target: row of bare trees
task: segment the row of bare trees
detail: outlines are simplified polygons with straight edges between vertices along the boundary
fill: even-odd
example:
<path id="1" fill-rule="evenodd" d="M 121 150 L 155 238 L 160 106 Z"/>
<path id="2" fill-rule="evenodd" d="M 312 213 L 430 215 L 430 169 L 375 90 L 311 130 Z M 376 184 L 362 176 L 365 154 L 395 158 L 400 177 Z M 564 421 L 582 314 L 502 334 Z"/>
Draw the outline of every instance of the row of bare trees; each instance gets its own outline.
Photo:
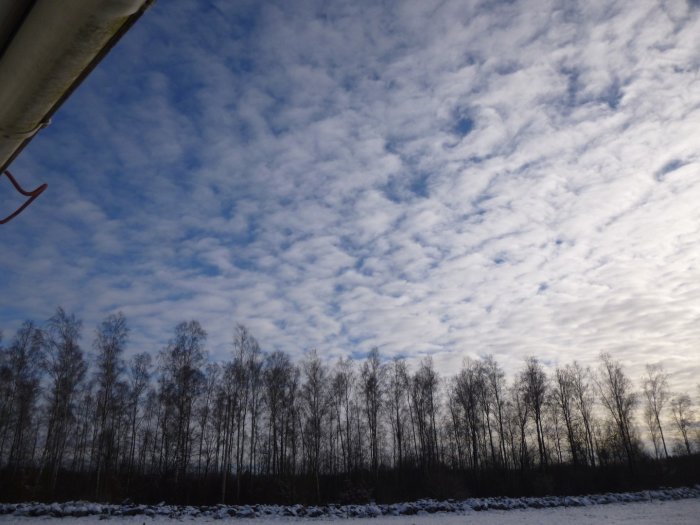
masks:
<path id="1" fill-rule="evenodd" d="M 221 364 L 209 361 L 206 351 L 207 334 L 196 320 L 178 324 L 168 345 L 154 359 L 147 353 L 127 354 L 129 330 L 124 314 L 109 315 L 95 330 L 90 354 L 82 346 L 83 327 L 79 320 L 60 309 L 41 327 L 27 320 L 0 351 L 0 471 L 5 479 L 43 494 L 52 494 L 63 475 L 90 479 L 91 498 L 111 498 L 115 492 L 130 494 L 129 486 L 143 479 L 167 479 L 175 486 L 198 480 L 215 483 L 218 501 L 241 501 L 244 480 L 255 478 L 288 484 L 293 498 L 295 479 L 305 475 L 320 500 L 323 476 L 347 476 L 360 471 L 378 477 L 381 472 L 443 468 L 468 472 L 487 471 L 522 472 L 564 465 L 586 468 L 616 464 L 634 465 L 652 455 L 656 458 L 695 453 L 700 444 L 700 433 L 689 394 L 671 394 L 667 375 L 660 366 L 648 366 L 639 394 L 618 361 L 603 353 L 595 370 L 574 362 L 549 371 L 533 356 L 510 381 L 493 356 L 466 360 L 454 377 L 441 378 L 430 358 L 423 359 L 412 371 L 404 359 L 384 360 L 375 348 L 361 361 L 344 359 L 329 364 L 313 350 L 298 364 L 283 352 L 265 352 L 244 325 L 235 327 L 231 357 Z M 636 419 L 640 406 L 644 417 Z"/>

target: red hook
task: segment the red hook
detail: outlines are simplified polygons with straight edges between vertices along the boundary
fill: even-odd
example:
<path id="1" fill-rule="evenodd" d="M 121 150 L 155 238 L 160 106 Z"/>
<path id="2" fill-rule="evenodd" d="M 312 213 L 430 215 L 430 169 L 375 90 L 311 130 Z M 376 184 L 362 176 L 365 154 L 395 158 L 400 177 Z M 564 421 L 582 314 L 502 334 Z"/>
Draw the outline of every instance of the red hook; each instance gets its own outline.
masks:
<path id="1" fill-rule="evenodd" d="M 22 188 L 9 171 L 6 170 L 4 173 L 18 192 L 25 196 L 29 197 L 22 205 L 11 214 L 3 219 L 0 220 L 0 225 L 7 223 L 18 215 L 28 206 L 49 186 L 45 183 L 32 191 L 26 191 Z"/>

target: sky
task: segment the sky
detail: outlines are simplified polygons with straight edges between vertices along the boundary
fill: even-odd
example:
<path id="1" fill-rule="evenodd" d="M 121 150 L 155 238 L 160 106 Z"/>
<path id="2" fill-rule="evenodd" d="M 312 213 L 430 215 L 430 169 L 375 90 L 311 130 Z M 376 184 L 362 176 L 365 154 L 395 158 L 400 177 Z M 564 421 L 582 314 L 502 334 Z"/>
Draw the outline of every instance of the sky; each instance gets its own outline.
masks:
<path id="1" fill-rule="evenodd" d="M 212 360 L 228 358 L 235 323 L 245 324 L 266 350 L 283 350 L 298 358 L 314 347 L 323 358 L 362 357 L 375 345 L 386 359 L 404 355 L 411 363 L 430 355 L 440 373 L 453 375 L 465 358 L 491 354 L 512 374 L 533 354 L 549 368 L 575 360 L 594 365 L 602 351 L 621 361 L 636 382 L 648 363 L 663 363 L 674 389 L 694 393 L 700 374 L 700 1 L 333 1 L 167 1 L 156 2 L 82 85 L 10 167 L 26 188 L 47 182 L 50 188 L 23 214 L 0 230 L 0 325 L 7 341 L 25 318 L 43 323 L 60 305 L 84 321 L 83 347 L 89 350 L 97 323 L 111 312 L 123 311 L 131 329 L 128 353 L 161 350 L 181 320 L 198 319 L 209 334 L 207 345 Z M 6 180 L 0 184 L 0 210 L 17 204 Z"/>

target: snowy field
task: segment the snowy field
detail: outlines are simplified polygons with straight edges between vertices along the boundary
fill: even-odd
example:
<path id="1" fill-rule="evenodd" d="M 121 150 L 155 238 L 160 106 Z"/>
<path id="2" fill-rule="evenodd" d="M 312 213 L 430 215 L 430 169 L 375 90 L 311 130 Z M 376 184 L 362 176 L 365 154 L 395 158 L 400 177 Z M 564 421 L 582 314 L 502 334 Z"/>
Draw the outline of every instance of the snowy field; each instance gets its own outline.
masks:
<path id="1" fill-rule="evenodd" d="M 615 525 L 631 524 L 638 525 L 700 525 L 700 498 L 692 499 L 608 504 L 579 507 L 534 508 L 507 510 L 472 511 L 404 516 L 385 516 L 366 518 L 299 518 L 277 516 L 258 518 L 239 518 L 229 517 L 226 521 L 252 525 L 279 525 L 304 523 L 310 525 L 318 525 L 346 523 L 350 525 L 504 525 L 516 524 L 527 525 L 553 525 L 557 524 L 590 525 L 608 524 Z M 1 515 L 0 524 L 12 523 L 30 525 L 86 525 L 98 522 L 115 525 L 171 525 L 179 523 L 209 523 L 222 521 L 211 516 L 194 517 L 186 515 L 178 517 L 153 516 L 125 516 L 113 517 L 95 516 L 57 518 L 48 516 L 32 517 Z"/>
<path id="2" fill-rule="evenodd" d="M 197 523 L 232 521 L 253 525 L 306 523 L 322 525 L 328 523 L 388 525 L 457 525 L 478 524 L 489 525 L 518 523 L 523 524 L 597 524 L 601 523 L 624 524 L 700 525 L 700 484 L 693 487 L 671 488 L 625 493 L 533 498 L 474 498 L 462 501 L 446 501 L 424 500 L 406 503 L 380 504 L 306 506 L 252 505 L 221 505 L 206 507 L 125 504 L 113 505 L 85 502 L 0 504 L 0 523 L 82 525 L 106 521 L 115 525 L 139 524 L 160 525 L 188 522 Z"/>

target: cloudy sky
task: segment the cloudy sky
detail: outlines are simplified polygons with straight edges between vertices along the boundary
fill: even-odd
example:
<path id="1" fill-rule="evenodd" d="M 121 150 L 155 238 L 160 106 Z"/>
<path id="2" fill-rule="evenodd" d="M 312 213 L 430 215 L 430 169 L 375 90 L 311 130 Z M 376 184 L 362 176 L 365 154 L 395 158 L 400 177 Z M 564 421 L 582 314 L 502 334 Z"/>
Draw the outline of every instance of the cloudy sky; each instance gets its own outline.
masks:
<path id="1" fill-rule="evenodd" d="M 591 364 L 603 350 L 622 361 L 636 380 L 645 363 L 663 362 L 675 388 L 690 390 L 700 376 L 700 1 L 408 1 L 288 2 L 167 0 L 155 3 L 11 167 L 26 187 L 48 182 L 50 187 L 26 212 L 0 231 L 2 295 L 0 325 L 8 339 L 23 319 L 46 320 L 60 304 L 85 321 L 84 346 L 89 348 L 97 322 L 110 312 L 124 311 L 132 328 L 130 352 L 161 349 L 178 321 L 197 318 L 209 333 L 208 347 L 213 360 L 227 357 L 235 322 L 246 324 L 267 350 L 282 349 L 298 357 L 313 347 L 323 356 L 362 355 L 375 345 L 386 358 L 401 354 L 413 360 L 430 355 L 444 374 L 454 371 L 464 357 L 492 353 L 510 372 L 520 367 L 524 356 L 535 355 L 551 366 L 577 359 Z M 5 211 L 15 203 L 6 181 L 0 186 L 0 204 Z"/>

